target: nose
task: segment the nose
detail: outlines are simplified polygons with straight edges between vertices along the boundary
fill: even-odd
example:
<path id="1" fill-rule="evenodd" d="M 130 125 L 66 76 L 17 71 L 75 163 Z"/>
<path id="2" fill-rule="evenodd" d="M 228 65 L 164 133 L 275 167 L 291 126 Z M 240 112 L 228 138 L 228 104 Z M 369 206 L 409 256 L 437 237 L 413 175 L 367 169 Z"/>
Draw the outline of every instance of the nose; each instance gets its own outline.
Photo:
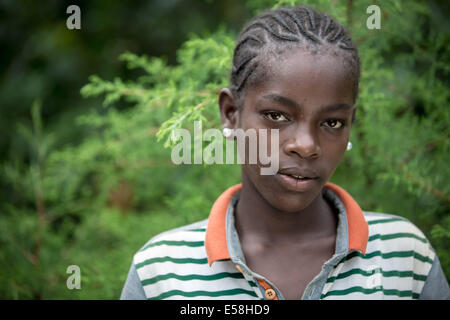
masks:
<path id="1" fill-rule="evenodd" d="M 287 142 L 284 147 L 285 153 L 289 155 L 297 155 L 305 159 L 314 159 L 320 157 L 321 153 L 321 149 L 318 143 L 317 139 L 311 129 L 306 126 L 300 126 L 296 128 L 295 132 L 291 138 Z"/>

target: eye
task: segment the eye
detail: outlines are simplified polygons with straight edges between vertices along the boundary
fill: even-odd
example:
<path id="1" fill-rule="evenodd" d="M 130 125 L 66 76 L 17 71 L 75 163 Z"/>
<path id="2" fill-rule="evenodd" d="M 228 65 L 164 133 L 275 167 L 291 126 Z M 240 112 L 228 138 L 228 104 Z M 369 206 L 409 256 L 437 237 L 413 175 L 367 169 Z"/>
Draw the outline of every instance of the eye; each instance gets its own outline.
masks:
<path id="1" fill-rule="evenodd" d="M 324 122 L 325 126 L 334 129 L 339 129 L 344 127 L 345 126 L 345 122 L 341 120 L 337 119 L 329 119 Z"/>
<path id="2" fill-rule="evenodd" d="M 282 113 L 277 111 L 265 111 L 267 112 L 263 112 L 264 117 L 272 121 L 277 122 L 285 122 L 290 120 Z"/>

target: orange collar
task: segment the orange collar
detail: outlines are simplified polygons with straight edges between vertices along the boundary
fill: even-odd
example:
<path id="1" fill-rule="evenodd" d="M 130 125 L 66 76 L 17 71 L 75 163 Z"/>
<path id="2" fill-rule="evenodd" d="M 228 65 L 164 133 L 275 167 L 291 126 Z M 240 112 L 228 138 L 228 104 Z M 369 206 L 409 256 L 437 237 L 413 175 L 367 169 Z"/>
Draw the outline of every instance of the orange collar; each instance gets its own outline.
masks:
<path id="1" fill-rule="evenodd" d="M 208 259 L 208 264 L 211 266 L 213 262 L 226 259 L 231 259 L 227 246 L 226 235 L 226 213 L 231 199 L 233 195 L 241 190 L 243 184 L 238 184 L 229 188 L 220 195 L 213 205 L 209 217 L 205 241 L 205 246 Z M 368 238 L 368 226 L 361 209 L 354 199 L 342 188 L 334 184 L 328 182 L 324 186 L 333 191 L 341 200 L 346 210 L 348 228 L 349 250 L 357 250 L 365 254 Z"/>

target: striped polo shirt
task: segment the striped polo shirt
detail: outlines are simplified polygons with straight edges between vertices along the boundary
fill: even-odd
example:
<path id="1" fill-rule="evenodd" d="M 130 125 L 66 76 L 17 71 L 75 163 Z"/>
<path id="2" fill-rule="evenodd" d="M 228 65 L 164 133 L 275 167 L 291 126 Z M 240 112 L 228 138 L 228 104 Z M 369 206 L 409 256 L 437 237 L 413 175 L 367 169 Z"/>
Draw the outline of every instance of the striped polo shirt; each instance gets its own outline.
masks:
<path id="1" fill-rule="evenodd" d="M 305 289 L 302 298 L 307 300 L 330 299 L 450 299 L 450 289 L 435 252 L 422 232 L 414 225 L 404 218 L 392 215 L 362 211 L 353 198 L 343 188 L 328 182 L 323 189 L 323 196 L 334 207 L 338 217 L 337 234 L 334 255 L 325 262 L 320 273 L 311 280 Z M 284 299 L 282 292 L 267 277 L 252 270 L 247 266 L 234 223 L 234 211 L 243 185 L 239 184 L 224 191 L 213 205 L 208 219 L 186 226 L 165 232 L 154 237 L 135 254 L 123 291 L 120 299 L 266 299 L 271 300 Z"/>

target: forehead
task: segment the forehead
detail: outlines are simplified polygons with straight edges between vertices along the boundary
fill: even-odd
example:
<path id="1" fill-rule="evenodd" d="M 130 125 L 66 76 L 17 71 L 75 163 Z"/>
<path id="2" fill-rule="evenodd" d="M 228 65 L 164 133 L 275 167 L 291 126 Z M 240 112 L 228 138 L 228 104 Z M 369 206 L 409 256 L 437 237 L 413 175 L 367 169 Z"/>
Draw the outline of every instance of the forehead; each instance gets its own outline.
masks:
<path id="1" fill-rule="evenodd" d="M 353 92 L 354 88 L 352 76 L 348 66 L 343 58 L 338 55 L 332 50 L 327 50 L 313 54 L 311 50 L 299 49 L 295 49 L 280 55 L 273 55 L 267 56 L 264 62 L 264 67 L 266 71 L 263 78 L 259 80 L 256 84 L 245 89 L 246 93 L 246 100 L 253 100 L 268 93 L 275 93 L 289 98 L 300 104 L 304 104 L 320 106 L 341 103 L 353 104 Z"/>

